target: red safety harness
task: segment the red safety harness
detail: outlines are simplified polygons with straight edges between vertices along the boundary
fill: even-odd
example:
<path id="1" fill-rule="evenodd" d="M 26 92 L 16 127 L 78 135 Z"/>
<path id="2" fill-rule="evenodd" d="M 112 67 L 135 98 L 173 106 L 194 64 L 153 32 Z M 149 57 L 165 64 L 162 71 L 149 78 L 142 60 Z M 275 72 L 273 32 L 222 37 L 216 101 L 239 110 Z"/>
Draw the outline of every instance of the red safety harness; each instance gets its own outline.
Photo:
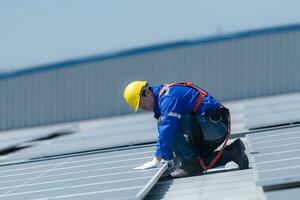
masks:
<path id="1" fill-rule="evenodd" d="M 180 83 L 166 84 L 165 84 L 163 88 L 159 91 L 159 98 L 169 87 L 177 85 L 181 86 L 185 86 L 190 87 L 198 91 L 199 91 L 199 96 L 196 104 L 193 110 L 194 113 L 196 113 L 204 97 L 207 93 L 207 92 L 197 87 L 197 86 L 190 82 L 178 82 Z"/>
<path id="2" fill-rule="evenodd" d="M 190 87 L 198 91 L 199 93 L 198 99 L 196 104 L 193 110 L 193 113 L 196 113 L 205 95 L 208 94 L 207 92 L 201 89 L 192 83 L 190 82 L 178 82 L 180 83 L 166 84 L 165 84 L 163 88 L 159 91 L 159 97 L 170 87 L 178 85 L 179 86 L 185 86 Z M 214 166 L 216 163 L 220 158 L 225 148 L 225 147 L 230 135 L 231 126 L 230 117 L 230 113 L 228 113 L 228 124 L 226 132 L 226 137 L 224 141 L 223 145 L 221 149 L 211 162 L 210 162 L 208 166 L 206 166 L 202 158 L 198 157 L 199 163 L 205 172 L 206 171 Z M 222 104 L 221 107 L 224 107 Z"/>

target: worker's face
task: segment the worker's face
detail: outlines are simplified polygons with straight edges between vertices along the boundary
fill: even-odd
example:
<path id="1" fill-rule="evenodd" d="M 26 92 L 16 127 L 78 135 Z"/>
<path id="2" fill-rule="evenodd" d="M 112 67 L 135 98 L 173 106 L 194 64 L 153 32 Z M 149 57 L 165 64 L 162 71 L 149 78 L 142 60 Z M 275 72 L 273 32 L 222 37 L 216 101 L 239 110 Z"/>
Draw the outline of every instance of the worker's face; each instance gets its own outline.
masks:
<path id="1" fill-rule="evenodd" d="M 139 107 L 139 108 L 143 110 L 152 111 L 154 108 L 154 100 L 152 92 L 149 90 L 148 90 L 144 92 L 144 95 L 141 94 L 140 98 Z"/>

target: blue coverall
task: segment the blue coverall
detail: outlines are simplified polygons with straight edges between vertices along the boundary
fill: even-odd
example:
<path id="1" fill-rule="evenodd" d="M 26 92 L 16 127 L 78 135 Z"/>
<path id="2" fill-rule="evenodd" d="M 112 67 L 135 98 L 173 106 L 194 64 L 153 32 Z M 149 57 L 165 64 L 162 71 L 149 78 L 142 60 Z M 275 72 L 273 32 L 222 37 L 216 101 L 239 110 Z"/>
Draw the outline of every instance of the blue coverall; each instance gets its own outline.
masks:
<path id="1" fill-rule="evenodd" d="M 154 112 L 154 116 L 158 121 L 158 139 L 156 147 L 155 156 L 160 157 L 166 160 L 170 160 L 173 159 L 173 152 L 182 160 L 190 158 L 194 156 L 200 156 L 188 142 L 185 135 L 191 136 L 192 132 L 191 132 L 189 120 L 198 99 L 199 91 L 190 87 L 174 85 L 170 87 L 163 93 L 159 95 L 160 91 L 165 85 L 153 86 L 153 93 L 155 105 L 153 112 Z M 214 138 L 214 135 L 225 135 L 226 133 L 227 126 L 221 122 L 212 121 L 205 115 L 209 112 L 221 106 L 221 104 L 209 94 L 207 93 L 204 97 L 197 111 L 197 121 L 201 124 L 202 130 L 207 136 L 207 144 L 212 146 L 216 143 L 221 143 L 220 138 Z M 215 167 L 226 164 L 230 159 L 223 154 Z M 213 159 L 216 153 L 216 152 L 207 157 L 203 157 L 203 161 L 207 164 Z"/>

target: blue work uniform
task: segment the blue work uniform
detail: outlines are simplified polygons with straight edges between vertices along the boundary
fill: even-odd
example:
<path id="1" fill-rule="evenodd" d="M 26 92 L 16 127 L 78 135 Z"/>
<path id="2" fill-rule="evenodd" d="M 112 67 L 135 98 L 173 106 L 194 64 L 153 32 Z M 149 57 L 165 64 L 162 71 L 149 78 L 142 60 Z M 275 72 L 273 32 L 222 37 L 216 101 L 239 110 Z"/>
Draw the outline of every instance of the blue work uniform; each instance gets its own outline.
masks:
<path id="1" fill-rule="evenodd" d="M 198 100 L 199 91 L 193 88 L 185 86 L 178 85 L 174 85 L 170 87 L 164 92 L 160 95 L 160 91 L 165 85 L 153 86 L 153 93 L 155 104 L 153 111 L 154 112 L 154 116 L 158 121 L 158 136 L 155 154 L 155 156 L 160 157 L 166 160 L 170 160 L 173 159 L 173 154 L 172 143 L 177 131 L 179 124 L 180 124 L 181 116 L 188 115 L 193 112 L 193 110 Z M 221 106 L 221 104 L 209 94 L 207 93 L 204 97 L 196 112 L 198 116 L 203 116 L 209 112 Z"/>

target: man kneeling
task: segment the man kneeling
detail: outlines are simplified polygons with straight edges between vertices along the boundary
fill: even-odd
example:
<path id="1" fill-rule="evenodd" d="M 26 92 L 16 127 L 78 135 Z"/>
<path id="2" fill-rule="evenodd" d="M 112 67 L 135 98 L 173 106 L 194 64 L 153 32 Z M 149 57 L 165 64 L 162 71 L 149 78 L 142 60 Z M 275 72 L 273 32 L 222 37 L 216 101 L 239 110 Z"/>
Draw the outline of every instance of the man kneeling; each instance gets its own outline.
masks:
<path id="1" fill-rule="evenodd" d="M 158 136 L 155 154 L 154 158 L 150 161 L 141 166 L 135 168 L 135 170 L 141 170 L 158 167 L 161 162 L 168 162 L 169 166 L 173 166 L 174 153 L 180 161 L 180 166 L 172 170 L 170 175 L 174 178 L 196 175 L 200 174 L 210 168 L 220 166 L 232 161 L 238 164 L 239 169 L 247 169 L 249 164 L 244 145 L 242 141 L 238 139 L 228 146 L 224 146 L 218 151 L 215 150 L 229 139 L 230 131 L 230 117 L 229 110 L 222 105 L 206 91 L 190 82 L 184 82 L 154 86 L 150 86 L 146 81 L 134 81 L 127 85 L 124 91 L 124 96 L 125 100 L 136 112 L 138 108 L 145 110 L 154 112 L 154 116 L 158 121 Z"/>

